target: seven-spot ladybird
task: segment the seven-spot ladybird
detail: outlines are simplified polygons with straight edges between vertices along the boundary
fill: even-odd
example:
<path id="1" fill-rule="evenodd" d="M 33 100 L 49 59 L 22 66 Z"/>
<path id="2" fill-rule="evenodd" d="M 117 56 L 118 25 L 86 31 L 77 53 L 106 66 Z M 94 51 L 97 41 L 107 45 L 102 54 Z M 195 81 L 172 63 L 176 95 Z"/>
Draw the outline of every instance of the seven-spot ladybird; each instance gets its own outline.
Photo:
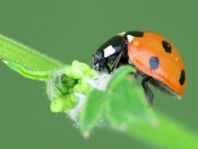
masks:
<path id="1" fill-rule="evenodd" d="M 128 32 L 121 33 L 113 37 L 102 45 L 93 56 L 94 68 L 99 71 L 106 71 L 110 73 L 120 66 L 128 64 L 137 69 L 135 76 L 139 73 L 142 77 L 143 75 L 142 84 L 149 103 L 152 104 L 153 98 L 153 93 L 149 87 L 148 83 L 150 83 L 162 90 L 171 95 L 181 96 L 184 91 L 186 84 L 186 73 L 184 64 L 183 60 L 180 55 L 180 54 L 174 45 L 170 43 L 170 41 L 165 37 L 157 33 L 149 32 L 132 31 Z"/>

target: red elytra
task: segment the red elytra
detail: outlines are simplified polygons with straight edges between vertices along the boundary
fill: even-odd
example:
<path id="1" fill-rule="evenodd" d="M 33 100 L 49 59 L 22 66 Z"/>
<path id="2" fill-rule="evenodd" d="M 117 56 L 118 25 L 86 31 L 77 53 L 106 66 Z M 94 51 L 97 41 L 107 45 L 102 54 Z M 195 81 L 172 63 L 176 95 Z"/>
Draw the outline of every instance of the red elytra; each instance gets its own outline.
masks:
<path id="1" fill-rule="evenodd" d="M 137 69 L 138 69 L 142 72 L 160 81 L 180 96 L 184 91 L 186 84 L 186 79 L 185 68 L 183 60 L 180 54 L 175 46 L 165 37 L 157 33 L 151 32 L 144 32 L 144 35 L 141 37 L 134 37 L 128 44 L 128 54 L 129 58 L 133 63 Z M 152 56 L 156 58 L 159 64 L 158 66 L 153 65 L 153 69 L 151 66 L 153 64 L 151 60 Z"/>

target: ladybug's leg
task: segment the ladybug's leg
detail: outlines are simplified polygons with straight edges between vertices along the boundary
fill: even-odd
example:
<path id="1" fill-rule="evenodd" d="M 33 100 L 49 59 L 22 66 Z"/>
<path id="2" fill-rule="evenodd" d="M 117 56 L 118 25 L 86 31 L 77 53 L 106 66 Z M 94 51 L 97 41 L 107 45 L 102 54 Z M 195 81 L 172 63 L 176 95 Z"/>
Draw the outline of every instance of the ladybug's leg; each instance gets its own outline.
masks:
<path id="1" fill-rule="evenodd" d="M 106 64 L 108 63 L 102 63 L 98 62 L 100 63 L 95 64 L 93 68 L 94 70 L 102 72 L 105 71 L 105 68 L 107 72 L 110 73 L 110 69 L 108 65 Z"/>
<path id="2" fill-rule="evenodd" d="M 142 85 L 144 89 L 145 93 L 147 97 L 147 99 L 150 105 L 154 104 L 153 103 L 153 95 L 152 91 L 149 86 L 148 84 L 152 79 L 152 77 L 148 76 L 149 77 L 145 77 L 142 81 Z"/>
<path id="3" fill-rule="evenodd" d="M 132 72 L 130 73 L 132 77 L 132 79 L 136 79 L 139 75 L 139 71 L 134 71 L 136 72 Z"/>
<path id="4" fill-rule="evenodd" d="M 119 54 L 114 61 L 110 70 L 110 73 L 114 71 L 117 67 L 120 61 L 123 54 L 123 52 L 120 52 Z"/>
<path id="5" fill-rule="evenodd" d="M 103 67 L 104 69 L 103 68 L 103 72 L 105 68 L 107 72 L 110 73 L 110 68 L 107 63 L 104 63 Z"/>

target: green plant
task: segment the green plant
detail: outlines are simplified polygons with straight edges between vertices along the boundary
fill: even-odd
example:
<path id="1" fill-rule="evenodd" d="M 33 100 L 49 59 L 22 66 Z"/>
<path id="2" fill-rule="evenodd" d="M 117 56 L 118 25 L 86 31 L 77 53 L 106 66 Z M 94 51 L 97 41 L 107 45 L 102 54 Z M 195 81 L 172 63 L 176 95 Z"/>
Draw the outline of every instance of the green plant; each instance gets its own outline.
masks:
<path id="1" fill-rule="evenodd" d="M 128 77 L 130 73 L 135 71 L 132 67 L 128 66 L 121 67 L 111 75 L 94 71 L 88 65 L 74 60 L 71 65 L 65 65 L 19 43 L 0 35 L 0 59 L 9 67 L 13 70 L 28 78 L 41 81 L 47 84 L 47 93 L 51 101 L 50 109 L 53 113 L 64 112 L 78 125 L 80 131 L 84 137 L 89 137 L 92 130 L 102 123 L 109 127 L 126 134 L 140 139 L 150 144 L 164 148 L 194 148 L 198 147 L 198 136 L 180 124 L 175 122 L 157 111 L 153 112 L 151 107 L 148 106 L 142 89 L 137 85 L 135 81 Z"/>

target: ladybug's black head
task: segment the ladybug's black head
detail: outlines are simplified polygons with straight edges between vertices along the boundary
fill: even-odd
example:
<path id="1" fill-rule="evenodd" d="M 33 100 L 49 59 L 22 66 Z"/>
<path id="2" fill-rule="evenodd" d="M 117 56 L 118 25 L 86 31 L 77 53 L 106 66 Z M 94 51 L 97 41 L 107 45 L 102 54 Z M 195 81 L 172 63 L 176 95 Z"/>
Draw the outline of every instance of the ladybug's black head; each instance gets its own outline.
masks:
<path id="1" fill-rule="evenodd" d="M 103 56 L 102 52 L 98 51 L 96 53 L 92 55 L 93 59 L 93 61 L 94 65 L 95 65 L 101 61 L 102 59 L 103 61 Z"/>
<path id="2" fill-rule="evenodd" d="M 95 71 L 96 70 L 100 70 L 104 68 L 105 62 L 105 58 L 103 57 L 103 53 L 101 51 L 97 51 L 93 56 L 92 54 L 94 66 Z"/>
<path id="3" fill-rule="evenodd" d="M 127 51 L 127 46 L 128 48 L 127 41 L 127 40 L 125 36 L 125 33 L 121 34 L 123 35 L 117 35 L 113 37 L 108 40 L 98 48 L 96 53 L 93 55 L 93 59 L 94 67 L 96 70 L 103 71 L 107 70 L 109 73 L 111 68 L 108 68 L 111 66 L 116 64 L 118 66 L 122 61 L 123 63 L 123 58 L 125 59 Z M 117 59 L 117 63 L 114 63 L 116 59 Z"/>

